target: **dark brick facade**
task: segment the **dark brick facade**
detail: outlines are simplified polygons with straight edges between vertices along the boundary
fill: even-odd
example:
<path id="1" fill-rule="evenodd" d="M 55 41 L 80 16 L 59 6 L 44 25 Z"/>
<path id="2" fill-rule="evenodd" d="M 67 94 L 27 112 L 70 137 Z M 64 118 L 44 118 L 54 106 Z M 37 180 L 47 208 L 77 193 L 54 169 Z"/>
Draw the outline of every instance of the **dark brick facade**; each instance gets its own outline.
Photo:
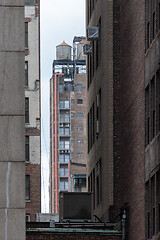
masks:
<path id="1" fill-rule="evenodd" d="M 30 175 L 30 200 L 27 200 L 26 203 L 26 212 L 27 216 L 28 214 L 30 215 L 30 219 L 32 222 L 36 221 L 36 213 L 40 213 L 41 211 L 41 176 L 40 177 L 41 172 L 41 168 L 39 164 L 32 164 L 28 163 L 30 164 L 26 164 L 26 175 Z"/>
<path id="2" fill-rule="evenodd" d="M 120 206 L 122 206 L 126 203 L 129 202 L 128 225 L 128 239 L 135 239 L 140 240 L 145 239 L 145 202 L 144 179 L 144 143 L 145 115 L 144 108 L 145 110 L 144 91 L 144 65 L 145 43 L 145 1 L 125 1 L 121 0 L 120 2 L 120 91 L 119 100 L 120 119 L 118 115 L 118 120 L 120 120 L 120 131 L 118 132 L 120 140 L 120 166 L 119 164 L 120 172 L 119 184 L 120 200 Z"/>
<path id="3" fill-rule="evenodd" d="M 63 240 L 61 239 L 70 240 L 120 240 L 121 238 L 120 234 L 116 234 L 112 233 L 108 234 L 94 233 L 59 233 L 53 232 L 55 233 L 43 232 L 36 232 L 28 231 L 26 234 L 26 240 Z"/>
<path id="4" fill-rule="evenodd" d="M 113 136 L 114 134 L 113 140 L 113 144 L 114 164 L 114 205 L 110 210 L 110 221 L 113 221 L 116 216 L 119 212 L 120 204 L 120 188 L 119 190 L 120 172 L 119 168 L 120 160 L 120 4 L 119 0 L 115 0 L 113 3 L 113 55 Z"/>
<path id="5" fill-rule="evenodd" d="M 96 158 L 101 157 L 102 161 L 102 205 L 96 206 L 95 211 L 97 215 L 103 220 L 108 218 L 106 208 L 110 210 L 109 220 L 114 220 L 125 204 L 127 207 L 127 227 L 128 239 L 145 240 L 145 183 L 144 179 L 145 147 L 145 93 L 144 89 L 145 83 L 145 1 L 117 0 L 113 0 L 113 26 L 110 25 L 110 18 L 106 15 L 111 12 L 110 5 L 107 5 L 108 1 L 105 2 L 101 1 L 101 5 L 95 1 L 95 6 L 90 6 L 89 1 L 87 6 L 91 7 L 92 17 L 88 16 L 89 26 L 97 26 L 97 16 L 101 16 L 102 30 L 102 42 L 101 63 L 98 70 L 95 73 L 90 84 L 88 92 L 89 97 L 88 104 L 90 108 L 96 96 L 96 91 L 100 86 L 102 90 L 102 127 L 103 131 L 101 144 L 98 145 L 97 138 L 89 154 L 89 172 L 93 169 Z M 107 172 L 112 164 L 112 157 L 111 153 L 112 149 L 107 148 L 113 141 L 113 176 L 111 170 Z M 112 114 L 108 106 L 112 106 L 113 102 L 113 135 L 112 134 L 112 125 L 109 118 Z M 110 62 L 109 50 L 113 50 L 113 62 Z M 111 89 L 112 80 L 111 71 L 113 66 L 113 89 Z M 106 126 L 110 131 L 107 136 Z M 113 179 L 113 192 L 111 188 L 112 188 L 112 177 Z M 113 202 L 108 200 L 112 199 L 112 192 L 113 194 Z M 112 36 L 113 29 L 113 39 L 111 39 L 110 32 Z M 103 205 L 103 199 L 105 199 L 105 203 Z M 108 31 L 104 32 L 107 27 Z M 110 94 L 113 90 L 113 95 Z M 105 192 L 108 188 L 108 193 Z"/>

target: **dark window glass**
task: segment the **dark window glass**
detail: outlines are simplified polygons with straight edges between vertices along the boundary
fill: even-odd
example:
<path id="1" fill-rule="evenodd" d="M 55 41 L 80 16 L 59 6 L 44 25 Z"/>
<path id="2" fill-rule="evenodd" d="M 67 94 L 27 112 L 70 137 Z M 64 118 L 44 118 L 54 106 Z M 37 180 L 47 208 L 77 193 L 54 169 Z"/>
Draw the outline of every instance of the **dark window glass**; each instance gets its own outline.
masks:
<path id="1" fill-rule="evenodd" d="M 152 236 L 156 235 L 155 234 L 155 177 L 152 177 L 151 182 L 151 198 L 152 212 Z"/>
<path id="2" fill-rule="evenodd" d="M 25 48 L 28 48 L 28 22 L 25 22 Z"/>
<path id="3" fill-rule="evenodd" d="M 77 104 L 83 104 L 83 99 L 77 99 Z"/>
<path id="4" fill-rule="evenodd" d="M 25 161 L 29 161 L 30 160 L 29 155 L 29 136 L 25 136 Z"/>
<path id="5" fill-rule="evenodd" d="M 149 85 L 148 85 L 145 91 L 145 123 L 146 121 L 145 126 L 146 126 L 145 133 L 145 141 L 146 147 L 149 143 L 150 137 L 149 131 L 150 133 L 149 123 L 150 125 L 149 114 Z"/>
<path id="6" fill-rule="evenodd" d="M 149 187 L 149 180 L 146 184 L 146 219 L 147 233 L 147 239 L 150 239 L 150 202 Z"/>
<path id="7" fill-rule="evenodd" d="M 25 85 L 27 88 L 28 84 L 28 61 L 25 61 Z"/>
<path id="8" fill-rule="evenodd" d="M 25 0 L 25 5 L 34 5 L 35 4 L 35 0 Z"/>
<path id="9" fill-rule="evenodd" d="M 25 123 L 29 123 L 29 98 L 25 98 Z"/>
<path id="10" fill-rule="evenodd" d="M 31 176 L 27 175 L 25 177 L 26 182 L 25 185 L 26 186 L 25 189 L 25 198 L 26 200 L 30 200 L 30 177 Z"/>

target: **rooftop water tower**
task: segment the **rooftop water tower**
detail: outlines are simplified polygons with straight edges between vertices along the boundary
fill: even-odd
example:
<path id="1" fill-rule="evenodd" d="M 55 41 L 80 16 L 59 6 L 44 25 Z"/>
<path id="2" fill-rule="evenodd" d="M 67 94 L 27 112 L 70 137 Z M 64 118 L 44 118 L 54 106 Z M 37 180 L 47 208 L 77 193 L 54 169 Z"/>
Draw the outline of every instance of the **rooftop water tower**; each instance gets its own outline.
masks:
<path id="1" fill-rule="evenodd" d="M 64 41 L 62 43 L 57 46 L 56 47 L 56 60 L 71 60 L 71 48 L 73 48 Z"/>

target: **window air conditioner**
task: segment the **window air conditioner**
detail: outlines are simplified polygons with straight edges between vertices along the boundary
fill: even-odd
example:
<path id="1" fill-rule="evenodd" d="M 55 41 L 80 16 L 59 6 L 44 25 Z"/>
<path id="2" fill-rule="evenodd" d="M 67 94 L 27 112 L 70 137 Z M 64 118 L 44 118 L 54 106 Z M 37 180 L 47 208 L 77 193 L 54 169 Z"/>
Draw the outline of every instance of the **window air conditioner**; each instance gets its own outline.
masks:
<path id="1" fill-rule="evenodd" d="M 98 27 L 88 27 L 87 30 L 87 40 L 92 41 L 97 40 L 99 36 L 99 34 Z"/>
<path id="2" fill-rule="evenodd" d="M 92 53 L 92 45 L 90 44 L 85 44 L 83 47 L 83 52 L 86 56 L 87 55 Z"/>

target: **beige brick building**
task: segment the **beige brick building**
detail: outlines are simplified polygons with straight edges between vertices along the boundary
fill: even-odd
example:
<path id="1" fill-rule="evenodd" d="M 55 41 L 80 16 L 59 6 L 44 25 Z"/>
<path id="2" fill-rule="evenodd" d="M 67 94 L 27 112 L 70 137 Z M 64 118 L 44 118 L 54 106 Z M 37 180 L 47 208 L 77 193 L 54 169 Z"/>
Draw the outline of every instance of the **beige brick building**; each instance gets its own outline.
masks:
<path id="1" fill-rule="evenodd" d="M 26 221 L 36 221 L 36 213 L 41 213 L 41 172 L 40 149 L 40 5 L 39 1 L 35 0 L 25 0 L 25 155 L 26 177 L 26 194 L 25 198 L 26 202 Z"/>

